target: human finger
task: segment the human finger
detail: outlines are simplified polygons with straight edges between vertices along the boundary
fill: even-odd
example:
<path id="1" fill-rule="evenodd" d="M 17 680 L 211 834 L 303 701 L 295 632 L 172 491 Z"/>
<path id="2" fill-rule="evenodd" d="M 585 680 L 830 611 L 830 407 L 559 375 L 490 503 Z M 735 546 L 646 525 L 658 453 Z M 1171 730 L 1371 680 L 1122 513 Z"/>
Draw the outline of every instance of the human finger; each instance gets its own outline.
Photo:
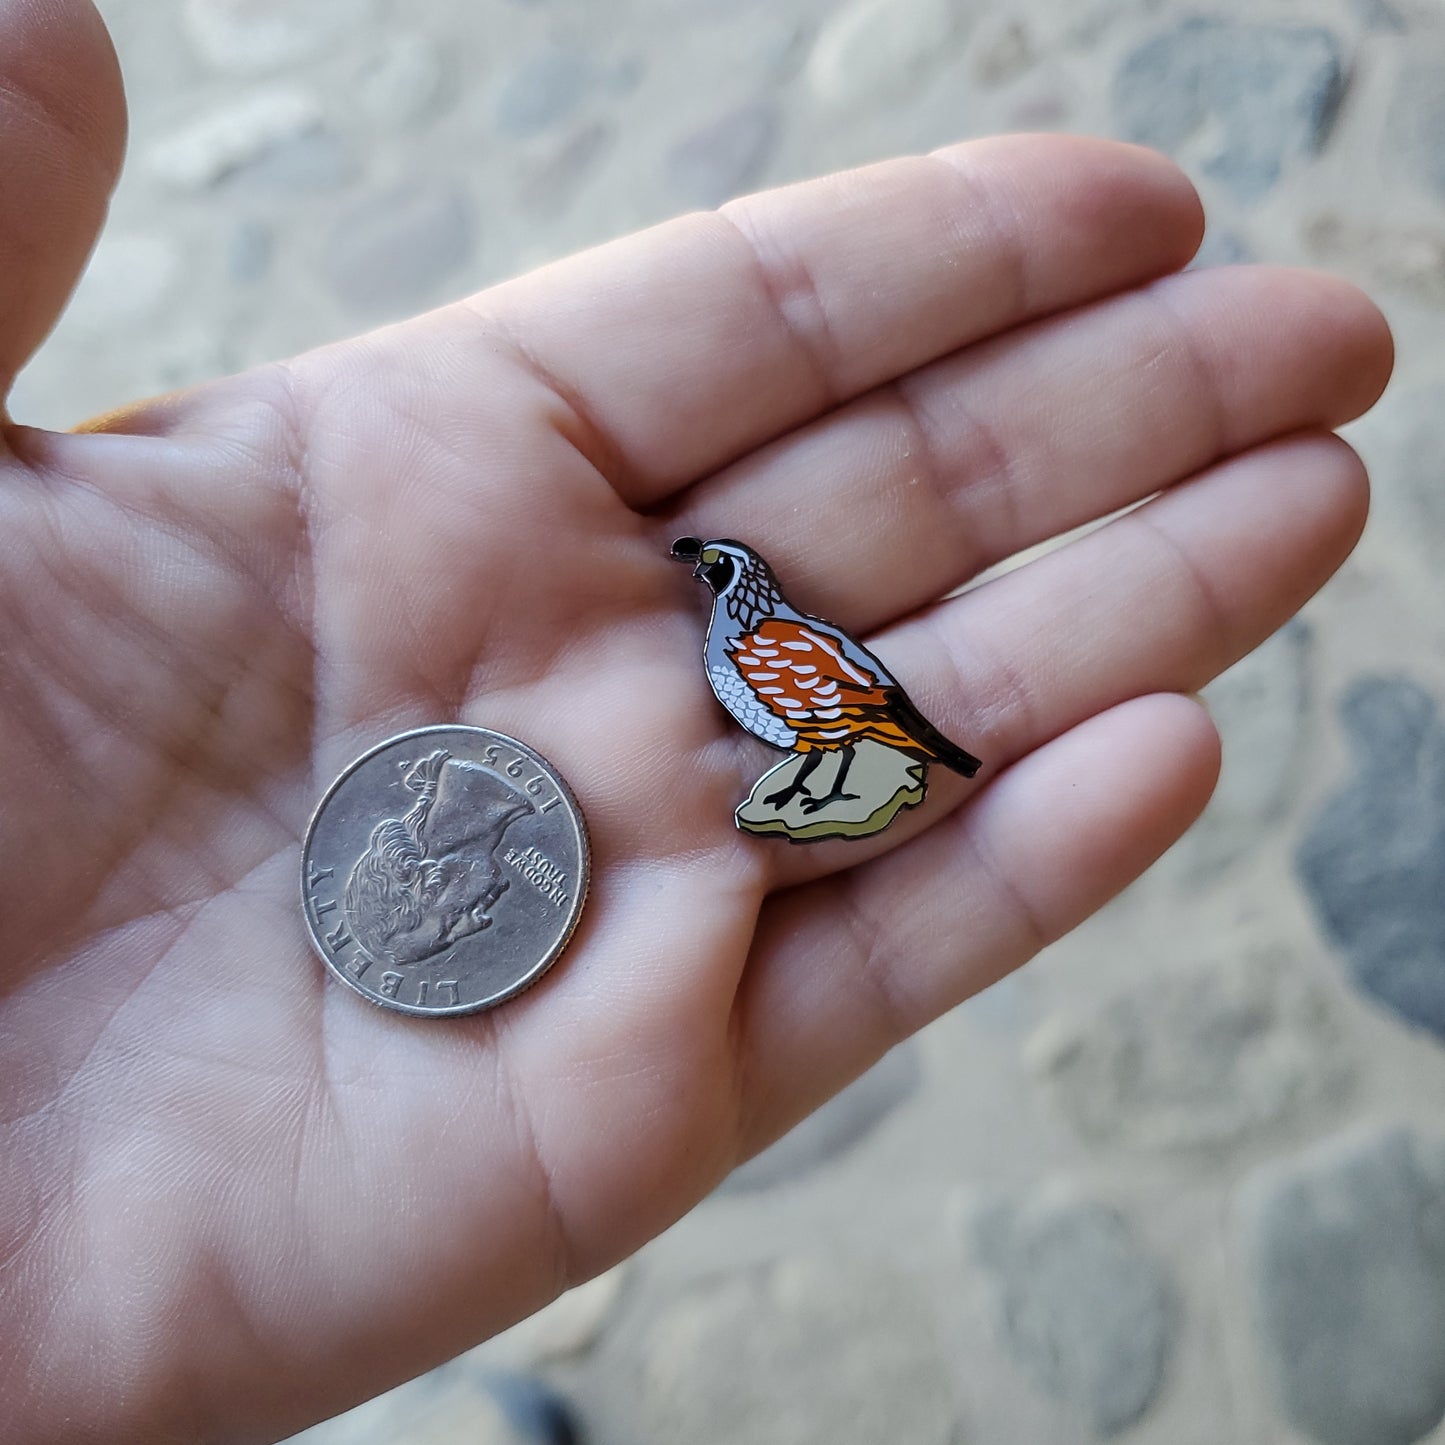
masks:
<path id="1" fill-rule="evenodd" d="M 1012 765 L 969 805 L 905 846 L 859 867 L 775 896 L 765 907 L 734 1010 L 741 1111 L 739 1162 L 773 1141 L 902 1039 L 1020 965 L 1089 916 L 1143 871 L 1194 821 L 1210 796 L 1218 771 L 1218 739 L 1205 711 L 1190 698 L 1152 695 L 1125 703 L 1078 726 Z"/>
<path id="2" fill-rule="evenodd" d="M 1127 506 L 1233 453 L 1302 429 L 1340 426 L 1373 404 L 1388 378 L 1392 357 L 1390 332 L 1375 306 L 1349 283 L 1326 275 L 1261 266 L 1188 273 L 1013 332 L 901 378 L 733 466 L 683 495 L 666 528 L 671 535 L 736 536 L 754 543 L 771 560 L 797 603 L 854 628 L 874 628 L 943 595 L 991 565 L 1052 536 Z"/>
<path id="3" fill-rule="evenodd" d="M 15 375 L 56 321 L 100 229 L 125 148 L 125 106 L 117 62 L 103 23 L 89 0 L 0 0 L 0 197 L 6 198 L 0 225 L 0 398 L 7 394 Z"/>
<path id="4" fill-rule="evenodd" d="M 1194 693 L 1285 623 L 1336 570 L 1359 537 L 1369 502 L 1365 469 L 1347 445 L 1329 434 L 1285 439 L 1221 464 L 1073 543 L 881 633 L 868 642 L 939 729 L 985 760 L 985 778 L 1086 719 L 1136 696 L 1160 692 Z M 907 841 L 979 784 L 969 785 L 936 765 L 929 774 L 931 800 L 870 841 L 819 843 L 773 853 L 774 883 L 793 883 L 852 866 L 861 858 Z"/>
<path id="5" fill-rule="evenodd" d="M 460 333 L 485 358 L 500 350 L 514 355 L 566 403 L 568 428 L 631 503 L 645 505 L 839 403 L 954 349 L 1025 321 L 1153 278 L 1184 265 L 1198 244 L 1203 222 L 1194 188 L 1170 162 L 1144 149 L 1077 137 L 1011 136 L 952 146 L 931 156 L 896 160 L 738 200 L 713 213 L 690 216 L 551 266 L 473 298 L 454 313 Z"/>

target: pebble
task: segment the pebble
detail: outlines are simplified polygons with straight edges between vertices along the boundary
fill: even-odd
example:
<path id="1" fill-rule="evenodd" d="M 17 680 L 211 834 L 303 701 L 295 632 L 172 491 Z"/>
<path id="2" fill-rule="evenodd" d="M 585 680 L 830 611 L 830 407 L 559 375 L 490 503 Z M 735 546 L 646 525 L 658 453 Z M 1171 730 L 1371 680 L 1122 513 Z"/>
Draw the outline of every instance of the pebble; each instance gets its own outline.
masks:
<path id="1" fill-rule="evenodd" d="M 1278 957 L 1244 957 L 1208 967 L 1155 975 L 1085 1019 L 1055 1017 L 1042 1024 L 1025 1046 L 1025 1058 L 1064 1116 L 1091 1143 L 1143 1151 L 1213 1150 L 1235 1145 L 1297 1117 L 1307 1106 L 1342 1092 L 1350 1076 L 1338 1024 L 1324 994 Z"/>
<path id="2" fill-rule="evenodd" d="M 1409 1021 L 1445 1039 L 1445 811 L 1445 734 L 1434 698 L 1406 677 L 1365 677 L 1352 685 L 1341 706 L 1354 776 L 1327 804 L 1306 833 L 1297 853 L 1298 872 L 1330 938 L 1345 950 L 1354 979 L 1368 994 Z"/>
<path id="3" fill-rule="evenodd" d="M 961 14 L 955 0 L 854 0 L 838 9 L 819 34 L 804 71 L 812 91 L 821 100 L 835 106 L 865 106 L 904 99 L 929 74 L 941 64 L 961 28 Z"/>
<path id="4" fill-rule="evenodd" d="M 1352 221 L 1335 215 L 1318 216 L 1305 229 L 1306 242 L 1315 256 L 1335 267 L 1347 269 L 1374 286 L 1392 289 L 1433 307 L 1445 307 L 1445 230 L 1425 227 L 1400 228 Z"/>
<path id="5" fill-rule="evenodd" d="M 1433 579 L 1439 568 L 1438 538 L 1445 536 L 1445 411 L 1440 404 L 1441 390 L 1437 381 L 1406 382 L 1391 386 L 1375 409 L 1351 429 L 1353 441 L 1369 459 L 1375 482 L 1373 514 L 1386 527 L 1393 528 L 1397 542 L 1412 549 Z"/>
<path id="6" fill-rule="evenodd" d="M 250 285 L 264 278 L 271 270 L 275 253 L 275 236 L 265 225 L 253 220 L 243 220 L 235 225 L 230 235 L 227 253 L 229 275 L 241 285 Z"/>
<path id="7" fill-rule="evenodd" d="M 899 1271 L 851 1256 L 794 1258 L 752 1271 L 698 1281 L 662 1307 L 645 1342 L 636 1438 L 700 1445 L 870 1445 L 892 1440 L 914 1445 L 955 1445 L 956 1409 L 931 1311 L 915 1284 Z"/>
<path id="8" fill-rule="evenodd" d="M 1364 24 L 1371 29 L 1384 31 L 1399 32 L 1405 29 L 1405 23 L 1399 11 L 1387 0 L 1355 0 L 1355 8 Z"/>
<path id="9" fill-rule="evenodd" d="M 803 1177 L 850 1150 L 921 1089 L 922 1069 L 917 1046 L 907 1042 L 895 1048 L 868 1071 L 770 1147 L 734 1171 L 721 1188 L 723 1192 L 746 1192 L 771 1188 Z"/>
<path id="10" fill-rule="evenodd" d="M 232 170 L 226 178 L 227 187 L 245 192 L 266 192 L 309 195 L 338 188 L 353 178 L 357 169 L 354 154 L 333 132 L 325 129 L 312 129 L 282 141 Z"/>
<path id="11" fill-rule="evenodd" d="M 153 145 L 147 157 L 150 170 L 159 178 L 180 189 L 205 190 L 243 167 L 255 164 L 268 153 L 316 132 L 324 122 L 320 100 L 312 91 L 284 85 L 257 90 L 194 120 Z"/>
<path id="12" fill-rule="evenodd" d="M 753 103 L 737 108 L 695 130 L 674 147 L 666 160 L 666 173 L 671 190 L 689 204 L 711 207 L 718 205 L 753 187 L 764 172 L 776 146 L 780 125 L 777 108 L 767 103 Z"/>
<path id="13" fill-rule="evenodd" d="M 1409 1445 L 1426 1437 L 1445 1417 L 1445 1142 L 1423 1141 L 1402 1129 L 1381 1129 L 1331 1142 L 1295 1160 L 1262 1170 L 1245 1188 L 1241 1206 L 1249 1239 L 1257 1318 L 1268 1368 L 1288 1418 L 1320 1445 Z"/>
<path id="14" fill-rule="evenodd" d="M 1200 819 L 1180 843 L 1168 866 L 1185 869 L 1206 880 L 1258 849 L 1289 814 L 1308 775 L 1314 640 L 1309 625 L 1296 619 L 1204 688 L 1203 697 L 1221 734 L 1223 753 L 1221 773 L 1213 798 Z"/>
<path id="15" fill-rule="evenodd" d="M 1009 19 L 998 24 L 979 38 L 974 50 L 973 71 L 976 82 L 985 89 L 993 89 L 1006 85 L 1023 75 L 1036 64 L 1038 58 L 1032 34 L 1027 24 L 1021 20 Z"/>
<path id="16" fill-rule="evenodd" d="M 1188 19 L 1134 49 L 1114 79 L 1113 103 L 1124 137 L 1174 153 L 1185 152 L 1241 202 L 1257 201 L 1276 184 L 1286 167 L 1317 152 L 1326 139 L 1345 87 L 1345 67 L 1336 38 L 1324 28 Z"/>
<path id="17" fill-rule="evenodd" d="M 1437 48 L 1424 54 L 1417 54 L 1405 62 L 1396 81 L 1386 126 L 1386 145 L 1400 156 L 1408 167 L 1438 195 L 1445 195 L 1445 90 L 1440 81 L 1445 52 Z"/>
<path id="18" fill-rule="evenodd" d="M 198 55 L 217 70 L 233 74 L 264 73 L 320 55 L 348 36 L 363 33 L 371 23 L 375 0 L 216 0 L 187 0 L 182 13 L 185 29 Z"/>
<path id="19" fill-rule="evenodd" d="M 1171 1295 L 1162 1269 L 1140 1248 L 1128 1223 L 1117 1211 L 1095 1201 L 1041 1196 L 1024 1202 L 999 1204 L 981 1211 L 974 1223 L 975 1255 L 994 1288 L 998 1335 L 1003 1346 L 1040 1391 L 1081 1417 L 1096 1435 L 1108 1438 L 1134 1425 L 1148 1411 L 1162 1383 L 1173 1334 Z"/>
<path id="20" fill-rule="evenodd" d="M 488 1374 L 472 1357 L 466 1356 L 293 1438 L 286 1445 L 413 1445 L 577 1445 L 581 1438 L 571 1408 L 552 1388 L 532 1377 Z"/>
<path id="21" fill-rule="evenodd" d="M 362 70 L 358 80 L 356 100 L 362 112 L 375 122 L 392 129 L 415 126 L 432 118 L 440 109 L 446 88 L 446 68 L 442 53 L 434 42 L 423 35 L 397 35 Z"/>
<path id="22" fill-rule="evenodd" d="M 524 1375 L 492 1376 L 488 1382 L 489 1393 L 498 1406 L 518 1445 L 580 1445 L 581 1438 L 571 1410 L 560 1395 L 535 1377 Z"/>
<path id="23" fill-rule="evenodd" d="M 588 177 L 595 172 L 616 141 L 615 131 L 602 121 L 584 125 L 569 135 L 550 153 L 532 160 L 521 169 L 516 181 L 519 200 L 535 213 L 545 216 L 557 215 L 569 205 Z"/>
<path id="24" fill-rule="evenodd" d="M 470 201 L 458 187 L 447 181 L 416 177 L 364 198 L 336 220 L 322 258 L 323 270 L 334 292 L 364 315 L 375 316 L 438 300 L 441 284 L 460 270 L 472 253 L 472 223 Z"/>
<path id="25" fill-rule="evenodd" d="M 597 77 L 592 65 L 585 57 L 572 50 L 553 47 L 543 51 L 524 61 L 503 83 L 497 97 L 496 118 L 499 129 L 513 137 L 525 137 L 540 133 L 570 115 L 593 87 Z"/>

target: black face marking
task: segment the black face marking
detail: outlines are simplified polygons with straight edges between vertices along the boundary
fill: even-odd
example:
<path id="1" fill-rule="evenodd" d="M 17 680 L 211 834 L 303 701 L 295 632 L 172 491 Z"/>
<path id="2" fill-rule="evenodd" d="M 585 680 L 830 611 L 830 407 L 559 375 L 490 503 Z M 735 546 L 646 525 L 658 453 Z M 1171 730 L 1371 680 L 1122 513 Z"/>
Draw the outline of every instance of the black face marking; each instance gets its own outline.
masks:
<path id="1" fill-rule="evenodd" d="M 715 595 L 721 594 L 732 581 L 736 573 L 736 563 L 734 558 L 724 553 L 714 562 L 699 562 L 695 574 L 704 580 Z"/>

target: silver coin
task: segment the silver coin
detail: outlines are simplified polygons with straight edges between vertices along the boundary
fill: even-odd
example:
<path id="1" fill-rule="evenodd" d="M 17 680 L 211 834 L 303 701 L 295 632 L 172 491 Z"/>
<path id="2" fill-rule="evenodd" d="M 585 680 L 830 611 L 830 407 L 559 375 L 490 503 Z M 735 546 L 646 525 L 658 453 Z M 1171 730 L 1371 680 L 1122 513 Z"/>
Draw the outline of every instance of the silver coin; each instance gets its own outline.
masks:
<path id="1" fill-rule="evenodd" d="M 591 865 L 582 809 L 556 769 L 533 749 L 503 734 L 477 727 L 439 726 L 410 731 L 374 747 L 347 768 L 324 795 L 308 828 L 302 855 L 302 904 L 312 943 L 329 970 L 348 986 L 380 1006 L 416 1015 L 463 1015 L 499 1004 L 534 984 L 567 947 L 586 899 Z"/>

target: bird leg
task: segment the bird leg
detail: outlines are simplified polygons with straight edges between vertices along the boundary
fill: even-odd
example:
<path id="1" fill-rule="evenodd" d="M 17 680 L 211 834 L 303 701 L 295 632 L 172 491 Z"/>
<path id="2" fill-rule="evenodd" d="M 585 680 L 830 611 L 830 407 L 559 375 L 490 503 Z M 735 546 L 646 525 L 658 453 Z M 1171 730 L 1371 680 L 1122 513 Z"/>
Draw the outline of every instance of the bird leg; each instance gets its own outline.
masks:
<path id="1" fill-rule="evenodd" d="M 764 803 L 779 810 L 800 794 L 806 794 L 805 782 L 821 761 L 823 753 L 815 750 L 807 752 L 803 763 L 794 777 L 793 781 L 784 788 L 763 798 Z"/>
<path id="2" fill-rule="evenodd" d="M 809 796 L 800 805 L 805 812 L 814 813 L 834 802 L 858 799 L 859 795 L 843 791 L 843 786 L 855 754 L 855 747 L 847 746 L 841 750 L 842 758 L 831 790 L 821 798 Z"/>

